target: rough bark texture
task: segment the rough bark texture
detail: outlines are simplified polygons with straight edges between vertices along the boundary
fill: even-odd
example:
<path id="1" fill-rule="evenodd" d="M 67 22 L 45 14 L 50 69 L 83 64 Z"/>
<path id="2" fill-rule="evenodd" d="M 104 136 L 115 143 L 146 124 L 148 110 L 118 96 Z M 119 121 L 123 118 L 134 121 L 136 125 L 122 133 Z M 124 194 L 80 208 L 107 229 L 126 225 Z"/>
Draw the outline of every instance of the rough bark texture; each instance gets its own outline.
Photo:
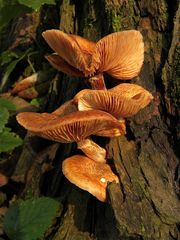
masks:
<path id="1" fill-rule="evenodd" d="M 44 29 L 58 27 L 65 32 L 78 34 L 94 41 L 112 32 L 128 29 L 138 29 L 143 34 L 145 45 L 145 60 L 140 76 L 130 81 L 141 85 L 154 94 L 156 101 L 133 117 L 127 120 L 127 136 L 106 140 L 100 138 L 96 139 L 102 146 L 106 146 L 120 180 L 120 185 L 112 184 L 108 186 L 109 203 L 101 203 L 85 191 L 80 190 L 65 179 L 61 172 L 61 163 L 67 157 L 77 153 L 75 145 L 63 144 L 54 147 L 53 169 L 41 177 L 41 193 L 59 198 L 62 203 L 62 210 L 55 229 L 51 234 L 52 240 L 90 239 L 107 240 L 130 239 L 159 239 L 163 240 L 178 239 L 178 224 L 180 220 L 180 206 L 178 196 L 178 175 L 177 144 L 178 134 L 177 130 L 178 118 L 179 72 L 178 65 L 180 51 L 178 38 L 180 10 L 177 1 L 159 0 L 155 1 L 147 0 L 89 0 L 85 1 L 61 0 L 59 4 L 59 26 L 51 22 L 52 16 L 48 12 L 51 26 L 47 25 L 47 20 L 44 16 L 48 9 L 44 9 L 40 21 Z M 45 111 L 52 111 L 61 104 L 74 96 L 79 90 L 88 86 L 86 80 L 73 78 L 60 74 L 55 79 L 49 93 Z M 37 191 L 37 185 L 28 184 L 23 194 L 26 199 L 30 195 L 40 195 Z M 38 152 L 36 144 L 36 150 L 32 149 L 26 159 L 34 159 Z M 115 82 L 108 76 L 105 80 L 109 88 Z M 37 172 L 32 178 L 37 183 L 40 177 Z M 31 141 L 31 137 L 27 136 L 27 145 Z M 44 159 L 48 158 L 45 153 Z M 35 164 L 41 163 L 42 159 Z M 21 154 L 21 159 L 25 158 Z"/>

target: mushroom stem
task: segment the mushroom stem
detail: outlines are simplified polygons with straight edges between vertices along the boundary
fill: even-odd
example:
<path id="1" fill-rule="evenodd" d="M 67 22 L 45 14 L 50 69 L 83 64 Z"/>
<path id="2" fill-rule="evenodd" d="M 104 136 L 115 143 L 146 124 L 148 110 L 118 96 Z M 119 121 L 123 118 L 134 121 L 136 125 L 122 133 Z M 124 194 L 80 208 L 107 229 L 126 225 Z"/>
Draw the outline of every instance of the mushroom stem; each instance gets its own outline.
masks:
<path id="1" fill-rule="evenodd" d="M 78 142 L 77 143 L 77 147 L 83 151 L 86 156 L 97 162 L 105 163 L 106 161 L 106 151 L 105 149 L 101 147 L 93 141 L 89 139 L 85 139 L 83 140 L 82 140 Z"/>
<path id="2" fill-rule="evenodd" d="M 99 74 L 94 76 L 90 78 L 89 77 L 89 81 L 91 85 L 92 89 L 99 90 L 106 90 L 106 86 L 104 80 L 103 74 Z"/>

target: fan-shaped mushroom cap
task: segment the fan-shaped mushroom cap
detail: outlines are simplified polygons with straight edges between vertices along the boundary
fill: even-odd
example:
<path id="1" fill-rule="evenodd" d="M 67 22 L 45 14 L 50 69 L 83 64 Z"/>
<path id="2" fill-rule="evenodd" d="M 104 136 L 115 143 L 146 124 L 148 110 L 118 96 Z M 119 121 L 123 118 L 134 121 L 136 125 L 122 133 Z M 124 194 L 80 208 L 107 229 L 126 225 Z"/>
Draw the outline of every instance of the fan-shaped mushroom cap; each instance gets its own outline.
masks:
<path id="1" fill-rule="evenodd" d="M 128 31 L 117 32 L 106 36 L 97 42 L 95 49 L 92 56 L 92 61 L 90 69 L 86 70 L 86 75 L 91 74 L 97 70 L 99 72 L 106 72 L 115 78 L 120 79 L 130 79 L 138 75 L 144 60 L 144 45 L 141 33 L 135 30 L 126 30 Z"/>
<path id="2" fill-rule="evenodd" d="M 143 88 L 143 87 L 136 84 L 124 83 L 122 83 L 108 90 L 110 91 L 118 93 L 118 94 L 128 98 L 131 99 L 135 99 L 139 101 L 141 105 L 141 108 L 143 108 L 147 106 L 153 99 L 154 98 L 150 92 Z"/>
<path id="3" fill-rule="evenodd" d="M 78 105 L 78 109 L 81 111 L 93 109 L 97 109 L 108 112 L 114 116 L 119 119 L 121 117 L 129 117 L 135 114 L 141 109 L 148 105 L 153 98 L 153 96 L 148 91 L 143 88 L 139 86 L 134 84 L 131 87 L 131 84 L 119 84 L 123 86 L 122 87 L 120 86 L 110 90 L 97 90 L 85 89 L 79 92 L 74 98 L 74 102 Z"/>
<path id="4" fill-rule="evenodd" d="M 140 71 L 144 58 L 144 45 L 141 33 L 135 30 L 131 30 L 113 33 L 104 37 L 96 43 L 94 43 L 77 35 L 67 34 L 59 30 L 52 29 L 43 32 L 43 36 L 49 45 L 59 56 L 55 55 L 51 55 L 47 57 L 48 61 L 57 69 L 73 76 L 81 76 L 82 74 L 86 76 L 93 76 L 96 72 L 100 73 L 105 72 L 117 79 L 130 79 L 138 75 Z"/>
<path id="5" fill-rule="evenodd" d="M 79 70 L 84 72 L 85 70 L 88 66 L 91 60 L 92 51 L 93 51 L 95 45 L 96 44 L 79 36 L 75 35 L 67 34 L 59 30 L 51 29 L 53 30 L 48 30 L 43 32 L 42 35 L 45 39 L 51 48 L 63 59 L 69 64 L 75 68 Z"/>
<path id="6" fill-rule="evenodd" d="M 64 160 L 62 165 L 62 169 L 63 173 L 68 180 L 80 188 L 87 191 L 93 195 L 98 199 L 103 202 L 107 200 L 106 191 L 107 183 L 115 181 L 117 183 L 119 182 L 117 177 L 112 171 L 109 165 L 108 165 L 104 163 L 99 163 L 92 160 L 87 157 L 79 155 L 75 155 Z"/>
<path id="7" fill-rule="evenodd" d="M 89 139 L 84 139 L 77 143 L 78 147 L 78 149 L 81 149 L 84 153 L 86 156 L 95 161 L 100 162 L 104 162 L 105 164 L 106 160 L 106 151 L 105 149 L 101 147 L 93 141 Z"/>
<path id="8" fill-rule="evenodd" d="M 60 142 L 65 143 L 76 141 L 76 142 L 81 140 L 93 134 L 95 134 L 99 131 L 106 130 L 114 128 L 120 128 L 121 131 L 121 126 L 115 118 L 109 114 L 102 111 L 96 110 L 92 110 L 90 111 L 79 111 L 71 113 L 63 117 L 60 117 L 54 114 L 42 113 L 43 114 L 37 113 L 27 112 L 21 113 L 17 115 L 17 120 L 23 127 L 39 136 L 52 140 Z"/>

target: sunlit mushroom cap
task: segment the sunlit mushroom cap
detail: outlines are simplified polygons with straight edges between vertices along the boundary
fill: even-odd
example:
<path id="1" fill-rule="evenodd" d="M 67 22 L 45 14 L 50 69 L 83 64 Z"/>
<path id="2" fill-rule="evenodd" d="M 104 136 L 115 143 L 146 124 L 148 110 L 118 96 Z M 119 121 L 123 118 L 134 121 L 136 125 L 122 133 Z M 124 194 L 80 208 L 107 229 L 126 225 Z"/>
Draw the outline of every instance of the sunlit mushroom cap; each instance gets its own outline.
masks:
<path id="1" fill-rule="evenodd" d="M 60 117 L 54 114 L 44 113 L 40 114 L 40 113 L 25 112 L 17 115 L 17 120 L 23 127 L 37 135 L 48 139 L 64 143 L 79 141 L 93 134 L 95 135 L 98 131 L 107 130 L 113 128 L 120 128 L 121 126 L 117 120 L 111 115 L 105 112 L 97 110 L 92 110 L 90 111 L 80 111 L 74 112 L 64 116 L 65 117 Z"/>
<path id="2" fill-rule="evenodd" d="M 138 100 L 141 107 L 142 108 L 146 107 L 153 99 L 154 98 L 152 94 L 141 86 L 137 85 L 138 84 L 122 83 L 108 90 L 110 91 L 118 93 L 118 94 L 128 98 L 131 99 Z"/>
<path id="3" fill-rule="evenodd" d="M 95 68 L 99 72 L 106 72 L 115 78 L 120 79 L 130 79 L 138 75 L 144 60 L 144 45 L 142 36 L 140 32 L 135 30 L 129 30 L 127 31 L 117 32 L 106 36 L 97 42 L 96 47 L 93 53 L 92 57 L 92 61 L 91 68 Z"/>
<path id="4" fill-rule="evenodd" d="M 96 44 L 79 36 L 70 34 L 67 34 L 59 30 L 53 29 L 51 30 L 47 30 L 42 33 L 42 35 L 52 49 L 64 60 L 70 65 L 79 70 L 84 72 L 85 70 L 88 66 L 91 60 L 92 51 L 93 51 L 95 45 Z M 56 60 L 54 59 L 50 59 L 54 61 L 56 65 L 58 65 Z"/>
<path id="5" fill-rule="evenodd" d="M 90 41 L 77 35 L 67 34 L 59 30 L 52 29 L 43 32 L 43 36 L 49 45 L 55 52 L 57 54 L 53 55 L 47 56 L 48 61 L 57 69 L 66 73 L 73 76 L 92 76 L 96 73 L 106 72 L 115 78 L 120 79 L 130 79 L 138 75 L 140 71 L 144 58 L 144 45 L 141 33 L 135 30 L 131 30 L 113 33 L 104 37 L 96 43 Z"/>
<path id="6" fill-rule="evenodd" d="M 82 189 L 87 191 L 93 195 L 98 199 L 103 202 L 107 200 L 106 191 L 107 183 L 115 181 L 117 183 L 119 182 L 117 177 L 112 171 L 109 165 L 108 165 L 104 163 L 99 163 L 92 160 L 85 156 L 77 155 L 75 155 L 64 160 L 62 166 L 62 170 L 64 174 L 69 181 L 77 186 Z"/>
<path id="7" fill-rule="evenodd" d="M 78 109 L 81 111 L 95 109 L 97 109 L 108 112 L 117 118 L 125 117 L 129 117 L 135 114 L 141 109 L 148 105 L 153 98 L 151 94 L 146 90 L 143 88 L 139 86 L 134 84 L 131 86 L 131 84 L 119 84 L 123 86 L 122 87 L 120 86 L 110 90 L 96 90 L 86 89 L 79 92 L 74 98 L 74 102 L 78 105 Z"/>
<path id="8" fill-rule="evenodd" d="M 55 53 L 50 55 L 45 56 L 45 57 L 53 67 L 59 71 L 60 71 L 68 75 L 76 77 L 84 76 L 83 72 L 77 69 L 69 64 L 61 58 L 58 54 Z"/>

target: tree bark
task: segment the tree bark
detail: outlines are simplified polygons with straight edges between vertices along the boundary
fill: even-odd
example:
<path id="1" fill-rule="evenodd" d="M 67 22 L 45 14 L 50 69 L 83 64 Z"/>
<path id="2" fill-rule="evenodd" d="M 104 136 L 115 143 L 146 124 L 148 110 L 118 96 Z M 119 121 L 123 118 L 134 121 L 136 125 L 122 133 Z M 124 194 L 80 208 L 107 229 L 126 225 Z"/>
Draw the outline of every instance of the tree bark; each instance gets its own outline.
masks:
<path id="1" fill-rule="evenodd" d="M 97 1 L 93 0 L 60 0 L 59 5 L 59 28 L 68 33 L 73 33 L 95 41 L 110 33 L 130 29 L 138 29 L 143 35 L 145 46 L 145 60 L 140 75 L 131 81 L 148 89 L 155 96 L 155 101 L 132 118 L 127 119 L 127 135 L 119 138 L 113 138 L 109 140 L 100 138 L 97 139 L 101 146 L 106 146 L 109 156 L 114 164 L 116 172 L 120 179 L 120 185 L 112 183 L 108 185 L 108 203 L 101 203 L 89 194 L 69 183 L 62 174 L 61 167 L 62 162 L 65 158 L 78 152 L 74 144 L 60 144 L 53 160 L 53 169 L 41 177 L 41 194 L 59 198 L 62 204 L 62 210 L 55 229 L 51 234 L 52 240 L 90 239 L 107 240 L 130 239 L 159 239 L 163 240 L 178 239 L 178 224 L 180 220 L 180 206 L 178 196 L 178 149 L 177 145 L 178 137 L 177 127 L 178 121 L 178 101 L 179 89 L 178 85 L 179 73 L 179 39 L 178 39 L 180 8 L 177 1 L 159 0 L 155 1 L 145 0 L 101 0 Z M 72 98 L 80 89 L 89 87 L 85 79 L 73 78 L 60 73 L 52 86 L 44 111 L 52 111 L 64 102 Z M 107 75 L 105 79 L 108 88 L 112 86 L 115 81 Z M 52 28 L 45 23 L 42 16 L 41 23 L 45 28 Z M 30 194 L 27 188 L 23 195 Z"/>

